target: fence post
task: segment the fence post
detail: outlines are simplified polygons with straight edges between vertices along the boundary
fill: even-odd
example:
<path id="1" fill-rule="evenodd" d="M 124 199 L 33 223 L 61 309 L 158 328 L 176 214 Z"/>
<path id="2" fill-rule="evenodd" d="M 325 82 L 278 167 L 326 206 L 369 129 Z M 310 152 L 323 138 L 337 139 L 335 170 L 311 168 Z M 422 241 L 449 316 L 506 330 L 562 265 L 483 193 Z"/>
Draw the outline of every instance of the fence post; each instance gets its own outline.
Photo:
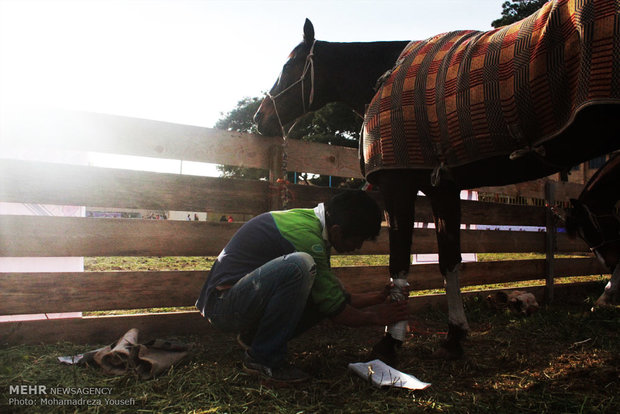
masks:
<path id="1" fill-rule="evenodd" d="M 276 144 L 271 146 L 269 150 L 269 173 L 270 191 L 268 195 L 269 198 L 268 203 L 270 211 L 278 210 L 282 209 L 282 198 L 280 192 L 280 187 L 277 181 L 278 179 L 282 178 L 282 152 L 283 150 L 281 145 Z"/>
<path id="2" fill-rule="evenodd" d="M 550 305 L 554 298 L 554 253 L 556 249 L 557 237 L 554 217 L 551 209 L 555 202 L 556 182 L 548 180 L 545 184 L 546 216 L 546 222 L 545 245 L 546 255 L 545 274 L 546 278 L 545 295 L 545 302 Z"/>

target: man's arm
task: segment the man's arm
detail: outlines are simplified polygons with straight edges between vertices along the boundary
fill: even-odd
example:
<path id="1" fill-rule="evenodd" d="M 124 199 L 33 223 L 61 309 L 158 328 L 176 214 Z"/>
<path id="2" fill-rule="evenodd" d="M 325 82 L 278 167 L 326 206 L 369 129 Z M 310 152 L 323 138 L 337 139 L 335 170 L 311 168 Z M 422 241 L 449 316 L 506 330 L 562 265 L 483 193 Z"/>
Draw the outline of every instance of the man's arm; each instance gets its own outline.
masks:
<path id="1" fill-rule="evenodd" d="M 350 305 L 355 308 L 359 309 L 364 308 L 370 306 L 377 305 L 385 302 L 388 296 L 384 291 L 378 291 L 380 292 L 358 293 L 360 294 L 350 293 Z"/>
<path id="2" fill-rule="evenodd" d="M 382 291 L 354 294 L 350 294 L 350 305 L 354 307 L 359 309 L 367 307 L 384 303 L 388 298 L 394 285 L 393 283 L 388 283 Z M 409 296 L 409 286 L 405 286 L 405 287 L 401 289 L 404 296 L 407 297 Z"/>
<path id="3" fill-rule="evenodd" d="M 371 307 L 359 309 L 347 304 L 340 313 L 330 318 L 336 323 L 352 327 L 369 326 L 379 326 L 390 325 L 398 321 L 407 320 L 409 316 L 407 300 L 390 303 L 385 303 Z"/>

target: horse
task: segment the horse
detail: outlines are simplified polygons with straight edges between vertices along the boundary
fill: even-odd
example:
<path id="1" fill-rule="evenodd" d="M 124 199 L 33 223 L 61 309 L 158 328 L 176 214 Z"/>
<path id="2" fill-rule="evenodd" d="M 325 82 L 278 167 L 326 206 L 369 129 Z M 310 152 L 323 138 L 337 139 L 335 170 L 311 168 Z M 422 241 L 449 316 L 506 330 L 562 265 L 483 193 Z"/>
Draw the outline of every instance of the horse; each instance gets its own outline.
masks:
<path id="1" fill-rule="evenodd" d="M 572 207 L 568 209 L 565 219 L 567 233 L 574 237 L 578 235 L 585 241 L 603 265 L 610 270 L 611 278 L 600 297 L 595 301 L 595 307 L 604 307 L 619 303 L 620 299 L 620 216 L 617 205 L 620 201 L 620 153 L 616 153 L 592 176 L 577 199 L 571 199 Z"/>
<path id="2" fill-rule="evenodd" d="M 367 181 L 380 189 L 388 216 L 390 253 L 389 274 L 395 280 L 406 280 L 409 271 L 417 191 L 422 191 L 430 200 L 434 217 L 439 256 L 439 268 L 444 280 L 448 305 L 448 334 L 434 354 L 436 358 L 455 359 L 463 355 L 462 343 L 469 331 L 458 280 L 460 256 L 460 190 L 485 186 L 496 186 L 528 181 L 568 170 L 575 165 L 619 148 L 620 89 L 618 85 L 618 53 L 613 51 L 618 41 L 618 10 L 614 2 L 561 0 L 546 4 L 537 12 L 520 22 L 487 32 L 459 31 L 438 35 L 423 41 L 375 43 L 334 43 L 316 40 L 313 24 L 306 18 L 303 41 L 293 49 L 276 82 L 264 99 L 254 117 L 259 133 L 266 135 L 286 134 L 286 127 L 305 113 L 333 101 L 343 102 L 364 116 L 360 145 L 360 165 Z M 387 333 L 373 349 L 373 353 L 392 360 L 403 340 Z M 594 25 L 601 18 L 608 23 Z"/>

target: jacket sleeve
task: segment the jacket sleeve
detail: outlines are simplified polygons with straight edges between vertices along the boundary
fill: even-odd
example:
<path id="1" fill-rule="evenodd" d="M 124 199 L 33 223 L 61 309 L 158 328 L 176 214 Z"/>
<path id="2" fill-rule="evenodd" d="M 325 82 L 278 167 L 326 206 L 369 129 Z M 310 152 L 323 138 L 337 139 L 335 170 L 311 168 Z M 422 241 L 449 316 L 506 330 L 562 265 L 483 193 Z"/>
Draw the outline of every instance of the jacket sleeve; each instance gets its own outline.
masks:
<path id="1" fill-rule="evenodd" d="M 311 291 L 311 299 L 318 309 L 320 313 L 326 316 L 333 316 L 341 312 L 347 303 L 347 296 L 343 287 L 340 281 L 335 275 L 330 268 L 328 256 L 324 246 L 322 252 L 316 251 L 318 246 L 314 245 L 313 252 L 306 252 L 311 254 L 315 261 L 317 268 L 317 273 L 315 277 L 315 281 Z"/>
<path id="2" fill-rule="evenodd" d="M 347 295 L 340 281 L 331 270 L 326 243 L 322 236 L 322 229 L 319 222 L 315 218 L 314 214 L 311 209 L 307 214 L 298 214 L 284 213 L 276 214 L 276 221 L 283 237 L 293 244 L 296 251 L 308 253 L 312 256 L 316 264 L 317 271 L 314 284 L 310 294 L 310 298 L 315 306 L 322 315 L 331 316 L 340 313 L 347 303 Z"/>

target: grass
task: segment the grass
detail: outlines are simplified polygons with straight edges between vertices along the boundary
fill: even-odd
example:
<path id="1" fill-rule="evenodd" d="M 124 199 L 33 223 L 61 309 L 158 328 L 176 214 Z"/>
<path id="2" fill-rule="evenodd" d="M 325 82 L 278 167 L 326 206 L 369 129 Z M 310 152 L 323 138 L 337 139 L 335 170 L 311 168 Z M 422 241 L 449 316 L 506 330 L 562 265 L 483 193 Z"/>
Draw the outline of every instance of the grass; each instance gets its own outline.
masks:
<path id="1" fill-rule="evenodd" d="M 595 292 L 584 292 L 583 301 L 575 304 L 558 303 L 544 307 L 528 319 L 490 309 L 482 298 L 476 297 L 465 303 L 471 329 L 464 359 L 456 361 L 433 360 L 431 355 L 445 335 L 447 315 L 441 310 L 429 309 L 414 315 L 408 340 L 401 349 L 398 368 L 432 384 L 427 390 L 378 389 L 346 369 L 349 362 L 367 361 L 369 351 L 382 334 L 382 328 L 349 329 L 325 322 L 290 343 L 289 353 L 292 362 L 314 376 L 310 383 L 292 388 L 273 388 L 242 372 L 240 366 L 242 352 L 231 335 L 211 331 L 207 337 L 168 338 L 194 344 L 192 354 L 186 361 L 162 376 L 148 381 L 139 380 L 136 376 L 105 377 L 96 368 L 59 365 L 57 356 L 73 355 L 96 348 L 105 344 L 84 345 L 65 343 L 47 345 L 0 347 L 0 412 L 178 413 L 414 413 L 421 412 L 444 413 L 620 413 L 620 307 L 589 312 L 593 302 L 602 289 L 603 281 Z M 47 387 L 106 387 L 112 389 L 110 395 L 85 397 L 101 406 L 41 406 L 39 398 L 35 408 L 8 404 L 10 385 L 43 385 Z M 163 270 L 209 270 L 213 257 L 150 258 L 85 258 L 86 271 Z M 387 265 L 387 256 L 334 256 L 335 266 Z M 498 260 L 491 255 L 479 255 L 480 260 Z M 74 403 L 76 396 L 63 397 Z"/>
<path id="2" fill-rule="evenodd" d="M 85 271 L 141 271 L 164 270 L 197 270 L 206 271 L 210 269 L 216 258 L 212 257 L 86 257 L 85 262 Z M 389 255 L 337 255 L 332 257 L 332 267 L 373 266 L 389 266 Z M 546 255 L 539 253 L 485 253 L 477 255 L 477 259 L 482 262 L 508 260 L 521 260 L 544 259 Z M 523 286 L 540 286 L 545 285 L 545 279 L 522 282 L 513 282 L 463 287 L 463 292 L 478 290 L 492 289 L 515 288 Z M 193 308 L 153 308 L 149 309 L 138 309 L 96 312 L 85 312 L 85 316 L 123 314 L 131 314 L 149 312 L 167 312 L 177 310 L 193 310 Z M 594 275 L 578 277 L 556 278 L 554 282 L 558 284 L 574 282 L 601 281 L 606 280 L 607 276 Z M 412 295 L 422 295 L 443 293 L 444 289 L 412 291 Z M 582 257 L 578 255 L 556 255 L 557 258 L 572 257 Z"/>
<path id="3" fill-rule="evenodd" d="M 210 269 L 216 258 L 212 257 L 193 256 L 189 257 L 137 257 L 84 257 L 84 271 L 152 271 L 191 270 L 206 271 Z"/>
<path id="4" fill-rule="evenodd" d="M 122 271 L 185 270 L 198 270 L 205 271 L 210 269 L 216 257 L 201 257 L 86 257 L 84 261 L 85 271 Z M 332 257 L 332 266 L 337 267 L 360 266 L 387 266 L 389 262 L 389 255 L 337 255 Z M 479 261 L 519 260 L 544 259 L 546 255 L 535 253 L 485 253 L 477 255 Z M 556 255 L 557 258 L 568 257 L 577 257 L 574 255 Z"/>
<path id="5" fill-rule="evenodd" d="M 432 360 L 431 354 L 443 336 L 437 332 L 445 330 L 446 315 L 436 309 L 416 314 L 412 332 L 400 352 L 400 369 L 432 384 L 427 390 L 378 389 L 346 369 L 349 362 L 365 361 L 373 343 L 381 336 L 381 328 L 349 329 L 323 323 L 290 343 L 290 356 L 295 364 L 314 376 L 309 383 L 291 388 L 273 388 L 240 371 L 241 350 L 230 335 L 214 332 L 208 337 L 185 337 L 176 339 L 195 344 L 191 357 L 165 375 L 144 382 L 134 376 L 106 377 L 94 368 L 59 365 L 56 356 L 75 354 L 95 348 L 66 343 L 51 345 L 4 347 L 0 351 L 0 412 L 180 413 L 413 413 L 422 412 L 445 413 L 620 413 L 620 307 L 589 312 L 593 296 L 582 302 L 574 305 L 560 304 L 543 308 L 527 319 L 488 309 L 483 301 L 476 299 L 466 303 L 471 328 L 464 359 L 456 361 Z M 108 405 L 101 397 L 86 397 L 92 400 L 101 399 L 100 407 L 29 407 L 7 406 L 9 386 L 22 384 L 52 387 L 111 387 L 110 400 L 131 402 L 129 406 Z"/>

